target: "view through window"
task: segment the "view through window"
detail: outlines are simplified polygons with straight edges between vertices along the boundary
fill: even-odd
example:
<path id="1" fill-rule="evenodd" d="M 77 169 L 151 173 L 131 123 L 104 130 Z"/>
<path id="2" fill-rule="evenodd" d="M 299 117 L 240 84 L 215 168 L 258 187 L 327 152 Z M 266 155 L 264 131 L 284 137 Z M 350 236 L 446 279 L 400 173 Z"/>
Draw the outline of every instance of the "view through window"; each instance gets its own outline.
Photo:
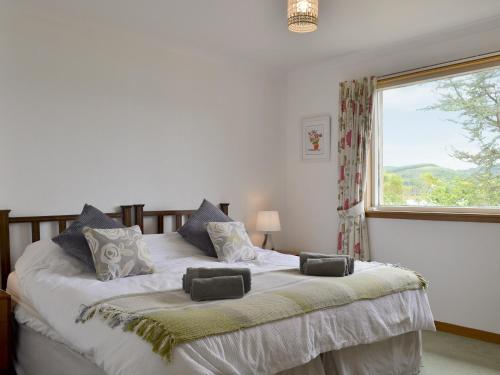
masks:
<path id="1" fill-rule="evenodd" d="M 377 144 L 380 161 L 378 179 L 378 204 L 382 206 L 491 207 L 500 208 L 500 67 L 398 87 L 384 89 L 379 92 L 380 110 L 379 136 Z"/>

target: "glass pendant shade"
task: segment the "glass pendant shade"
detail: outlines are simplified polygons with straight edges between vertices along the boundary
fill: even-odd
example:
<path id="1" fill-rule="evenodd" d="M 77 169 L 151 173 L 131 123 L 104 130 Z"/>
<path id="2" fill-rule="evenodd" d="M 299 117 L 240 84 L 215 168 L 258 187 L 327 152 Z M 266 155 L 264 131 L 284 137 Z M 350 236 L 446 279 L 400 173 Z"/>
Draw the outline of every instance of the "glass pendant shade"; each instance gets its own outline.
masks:
<path id="1" fill-rule="evenodd" d="M 317 30 L 318 16 L 318 0 L 288 0 L 288 29 L 293 32 L 303 33 L 312 32 Z"/>

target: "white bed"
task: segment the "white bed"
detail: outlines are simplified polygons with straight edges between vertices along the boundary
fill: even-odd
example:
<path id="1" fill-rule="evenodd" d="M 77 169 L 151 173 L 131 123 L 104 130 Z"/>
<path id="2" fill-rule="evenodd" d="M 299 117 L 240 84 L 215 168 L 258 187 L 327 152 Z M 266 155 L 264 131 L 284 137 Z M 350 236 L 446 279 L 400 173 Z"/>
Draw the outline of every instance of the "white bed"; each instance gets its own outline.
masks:
<path id="1" fill-rule="evenodd" d="M 156 267 L 155 274 L 101 282 L 93 275 L 82 272 L 80 265 L 49 240 L 38 241 L 30 245 L 16 263 L 15 272 L 9 279 L 9 290 L 18 304 L 16 308 L 16 319 L 21 325 L 17 351 L 24 356 L 17 356 L 16 367 L 19 375 L 31 375 L 36 359 L 28 360 L 33 345 L 41 340 L 50 340 L 56 351 L 67 350 L 84 362 L 74 361 L 43 370 L 53 373 L 63 366 L 90 366 L 93 370 L 108 374 L 274 374 L 284 371 L 283 374 L 414 374 L 419 372 L 421 342 L 419 330 L 434 330 L 433 319 L 425 291 L 419 290 L 397 293 L 372 300 L 365 300 L 227 334 L 210 337 L 180 345 L 174 349 L 172 363 L 167 363 L 152 351 L 150 346 L 134 334 L 111 328 L 97 318 L 85 324 L 76 324 L 75 319 L 82 304 L 91 304 L 101 299 L 122 294 L 181 288 L 181 277 L 187 266 L 221 267 L 215 258 L 206 257 L 176 233 L 144 236 L 150 248 Z M 250 268 L 257 279 L 259 273 L 298 267 L 298 257 L 258 249 L 259 257 L 257 261 L 237 265 Z M 375 263 L 356 262 L 356 273 L 379 265 Z M 50 345 L 46 344 L 43 349 L 50 350 Z"/>

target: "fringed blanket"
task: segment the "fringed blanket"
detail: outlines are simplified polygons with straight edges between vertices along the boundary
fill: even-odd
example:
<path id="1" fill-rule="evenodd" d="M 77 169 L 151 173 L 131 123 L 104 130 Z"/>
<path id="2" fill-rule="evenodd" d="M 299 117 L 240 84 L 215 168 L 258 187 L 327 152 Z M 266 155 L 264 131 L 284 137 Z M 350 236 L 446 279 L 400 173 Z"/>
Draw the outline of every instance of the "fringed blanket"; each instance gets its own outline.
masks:
<path id="1" fill-rule="evenodd" d="M 175 290 L 117 296 L 83 307 L 77 321 L 83 323 L 97 315 L 114 328 L 120 326 L 126 331 L 134 332 L 152 345 L 153 350 L 169 362 L 174 346 L 209 336 L 222 334 L 304 314 L 318 310 L 347 304 L 359 300 L 376 298 L 401 291 L 425 288 L 428 284 L 420 275 L 410 270 L 389 266 L 385 266 L 344 277 L 313 277 L 300 274 L 298 270 L 280 271 L 258 274 L 253 277 L 256 284 L 268 287 L 258 288 L 241 299 L 216 301 L 200 303 L 194 302 L 181 290 Z"/>

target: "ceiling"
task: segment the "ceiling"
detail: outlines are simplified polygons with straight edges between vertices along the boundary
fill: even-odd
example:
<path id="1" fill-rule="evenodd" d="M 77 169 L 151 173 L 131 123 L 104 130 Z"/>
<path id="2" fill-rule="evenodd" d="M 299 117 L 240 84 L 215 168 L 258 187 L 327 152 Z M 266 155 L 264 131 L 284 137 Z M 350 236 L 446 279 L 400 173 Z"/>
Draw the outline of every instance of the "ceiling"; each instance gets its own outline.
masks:
<path id="1" fill-rule="evenodd" d="M 224 55 L 235 56 L 273 67 L 291 67 L 332 57 L 384 46 L 466 26 L 474 23 L 500 18 L 500 0 L 494 0 L 319 0 L 320 11 L 318 31 L 310 34 L 295 34 L 287 31 L 286 0 L 43 0 L 43 8 L 62 15 L 66 18 L 90 19 L 94 22 L 125 28 L 137 33 L 143 33 L 157 38 L 166 44 L 205 49 Z M 23 0 L 36 6 L 41 6 L 40 0 Z"/>

